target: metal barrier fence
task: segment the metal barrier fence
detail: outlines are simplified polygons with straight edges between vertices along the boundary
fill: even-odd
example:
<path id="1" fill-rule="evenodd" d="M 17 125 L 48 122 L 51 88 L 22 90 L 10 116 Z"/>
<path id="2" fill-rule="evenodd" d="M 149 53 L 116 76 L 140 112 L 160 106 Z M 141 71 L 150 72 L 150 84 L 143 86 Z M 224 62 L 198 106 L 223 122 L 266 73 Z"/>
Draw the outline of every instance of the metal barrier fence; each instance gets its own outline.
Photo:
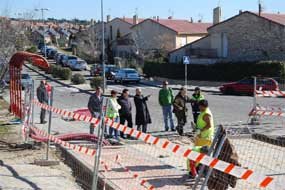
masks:
<path id="1" fill-rule="evenodd" d="M 234 145 L 231 151 L 227 147 L 221 150 L 221 154 L 226 156 L 216 159 L 214 159 L 203 154 L 196 153 L 189 149 L 192 145 L 187 148 L 183 145 L 179 145 L 171 140 L 167 140 L 154 137 L 148 134 L 144 134 L 135 130 L 122 125 L 116 124 L 115 122 L 105 119 L 107 125 L 139 139 L 140 139 L 147 144 L 132 144 L 125 146 L 126 148 L 131 147 L 128 151 L 125 152 L 121 150 L 119 154 L 123 154 L 123 163 L 125 159 L 127 164 L 132 166 L 131 169 L 125 169 L 128 171 L 137 171 L 139 168 L 145 172 L 149 170 L 152 174 L 157 166 L 162 166 L 158 164 L 154 166 L 149 166 L 146 161 L 147 160 L 146 155 L 150 155 L 150 159 L 159 154 L 156 159 L 163 158 L 167 158 L 162 161 L 166 164 L 161 165 L 164 167 L 167 165 L 172 166 L 165 174 L 173 172 L 173 167 L 180 170 L 185 168 L 186 159 L 188 158 L 219 170 L 220 172 L 213 170 L 214 174 L 210 176 L 209 181 L 213 179 L 210 177 L 219 174 L 229 176 L 235 176 L 234 181 L 240 178 L 243 178 L 237 181 L 244 181 L 235 185 L 238 187 L 247 188 L 251 189 L 262 188 L 269 186 L 273 189 L 280 186 L 279 180 L 277 184 L 274 177 L 263 177 L 259 170 L 263 168 L 258 165 L 261 163 L 257 163 L 257 170 L 249 170 L 251 167 L 251 156 L 255 157 L 255 151 L 259 151 L 258 146 L 255 140 L 250 139 L 246 141 L 242 138 L 229 138 L 229 142 Z M 77 114 L 40 104 L 34 101 L 36 105 L 61 115 L 69 115 L 75 119 L 88 122 L 92 121 L 92 118 L 83 115 Z M 247 133 L 247 137 L 251 134 L 248 127 L 239 126 L 235 129 L 227 130 L 230 135 L 235 134 L 234 136 L 238 136 L 241 134 Z M 220 162 L 225 158 L 231 158 L 227 153 L 234 153 L 234 149 L 236 149 L 237 155 L 241 157 L 241 163 L 238 158 L 237 161 L 225 160 L 228 163 Z M 146 180 L 142 178 L 143 183 L 144 185 L 147 181 L 154 186 L 160 186 L 156 179 Z M 229 184 L 229 180 L 225 181 L 222 175 L 220 185 L 227 184 Z M 107 160 L 111 162 L 114 162 L 116 156 L 116 154 Z M 131 165 L 130 160 L 126 160 L 126 158 L 136 158 Z M 178 184 L 179 180 L 174 178 L 174 184 Z M 219 185 L 216 181 L 212 189 L 217 189 L 215 186 Z M 146 164 L 138 168 L 139 163 L 146 163 Z M 165 175 L 169 177 L 174 175 Z M 240 174 L 234 173 L 230 172 L 237 172 Z M 170 154 L 166 154 L 167 151 Z M 163 180 L 160 177 L 159 180 Z"/>

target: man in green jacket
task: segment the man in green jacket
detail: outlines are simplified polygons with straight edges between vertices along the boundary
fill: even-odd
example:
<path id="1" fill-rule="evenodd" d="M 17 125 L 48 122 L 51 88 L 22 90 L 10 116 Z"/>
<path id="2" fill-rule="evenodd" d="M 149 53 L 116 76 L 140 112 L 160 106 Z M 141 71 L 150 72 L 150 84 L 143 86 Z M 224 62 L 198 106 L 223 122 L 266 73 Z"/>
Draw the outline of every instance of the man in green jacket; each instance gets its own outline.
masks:
<path id="1" fill-rule="evenodd" d="M 174 98 L 173 94 L 172 89 L 168 87 L 168 82 L 166 81 L 163 82 L 163 87 L 159 92 L 159 103 L 162 108 L 164 121 L 165 127 L 165 131 L 168 131 L 169 129 L 168 120 L 170 123 L 170 125 L 171 131 L 175 131 L 175 130 L 172 113 L 172 105 Z"/>

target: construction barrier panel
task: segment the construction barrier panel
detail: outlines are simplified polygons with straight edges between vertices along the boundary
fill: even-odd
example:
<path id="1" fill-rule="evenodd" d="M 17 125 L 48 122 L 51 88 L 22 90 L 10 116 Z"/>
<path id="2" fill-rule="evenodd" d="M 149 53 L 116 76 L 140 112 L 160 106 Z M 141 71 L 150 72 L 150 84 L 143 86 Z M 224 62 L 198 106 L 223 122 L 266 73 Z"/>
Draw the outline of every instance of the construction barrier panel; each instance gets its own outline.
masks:
<path id="1" fill-rule="evenodd" d="M 240 179 L 252 184 L 257 188 L 280 189 L 280 190 L 285 189 L 283 182 L 281 182 L 274 177 L 268 176 L 267 177 L 267 173 L 263 173 L 258 170 L 247 169 L 252 167 L 250 166 L 252 165 L 243 163 L 241 164 L 236 164 L 221 160 L 223 159 L 214 158 L 205 154 L 196 152 L 191 149 L 181 145 L 174 143 L 167 139 L 162 139 L 158 137 L 155 137 L 149 134 L 146 134 L 115 122 L 107 118 L 104 119 L 104 120 L 108 126 L 118 130 L 134 138 L 142 141 L 161 150 L 166 151 L 172 155 L 184 159 L 189 159 L 198 163 L 200 163 L 208 167 L 227 175 Z M 62 116 L 67 116 L 72 117 L 76 120 L 83 121 L 90 123 L 98 124 L 98 119 L 89 117 L 85 115 L 75 114 L 71 112 L 39 103 L 38 101 L 34 100 L 33 103 L 37 106 L 53 112 Z M 244 145 L 244 140 L 240 140 L 237 144 L 240 143 L 242 144 L 238 146 L 245 146 L 244 148 L 246 151 L 248 144 Z M 225 153 L 229 152 L 226 148 L 223 152 Z M 242 156 L 242 153 L 237 154 Z M 258 152 L 258 149 L 255 150 Z M 253 155 L 253 152 L 250 154 Z"/>

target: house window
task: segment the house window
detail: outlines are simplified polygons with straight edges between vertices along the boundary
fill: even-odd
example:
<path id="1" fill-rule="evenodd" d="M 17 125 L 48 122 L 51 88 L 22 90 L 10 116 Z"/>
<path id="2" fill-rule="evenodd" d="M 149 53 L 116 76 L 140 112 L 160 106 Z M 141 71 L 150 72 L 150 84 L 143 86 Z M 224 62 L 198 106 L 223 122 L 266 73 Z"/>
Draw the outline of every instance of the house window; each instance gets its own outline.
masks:
<path id="1" fill-rule="evenodd" d="M 182 37 L 181 40 L 181 47 L 187 44 L 187 38 L 186 37 Z"/>
<path id="2" fill-rule="evenodd" d="M 222 33 L 221 40 L 222 38 L 222 44 L 221 42 L 222 48 L 222 56 L 223 58 L 227 58 L 228 54 L 228 41 L 227 34 L 226 33 Z"/>

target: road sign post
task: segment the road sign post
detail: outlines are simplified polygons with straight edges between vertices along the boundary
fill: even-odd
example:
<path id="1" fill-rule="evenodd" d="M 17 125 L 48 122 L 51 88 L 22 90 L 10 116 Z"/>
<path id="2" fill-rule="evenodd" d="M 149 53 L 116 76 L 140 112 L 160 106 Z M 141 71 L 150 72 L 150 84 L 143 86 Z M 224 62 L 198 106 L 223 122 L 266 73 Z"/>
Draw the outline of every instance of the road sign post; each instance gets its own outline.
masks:
<path id="1" fill-rule="evenodd" d="M 188 56 L 183 56 L 183 63 L 185 66 L 185 83 L 186 93 L 188 88 L 187 89 L 187 85 L 188 76 L 187 72 L 188 74 L 187 67 L 190 63 L 190 57 Z"/>

